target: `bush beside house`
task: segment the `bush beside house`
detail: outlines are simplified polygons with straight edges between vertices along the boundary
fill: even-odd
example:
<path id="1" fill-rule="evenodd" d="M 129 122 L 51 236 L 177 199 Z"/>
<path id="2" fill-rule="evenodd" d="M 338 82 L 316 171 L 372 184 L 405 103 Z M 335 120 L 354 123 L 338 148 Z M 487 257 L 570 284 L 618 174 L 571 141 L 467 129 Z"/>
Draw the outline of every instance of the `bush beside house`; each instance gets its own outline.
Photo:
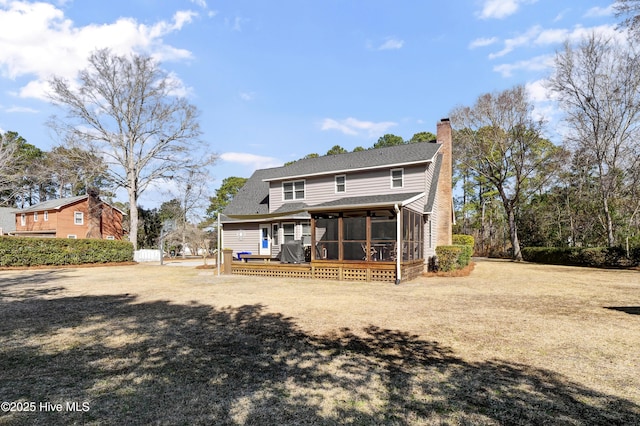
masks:
<path id="1" fill-rule="evenodd" d="M 133 261 L 133 247 L 130 242 L 92 239 L 76 239 L 36 238 L 22 238 L 0 237 L 0 267 L 41 266 L 51 266 L 95 263 L 128 262 Z"/>
<path id="2" fill-rule="evenodd" d="M 469 265 L 473 251 L 474 244 L 475 242 L 473 236 L 460 234 L 456 234 L 452 236 L 453 245 L 440 246 L 436 247 L 437 265 L 437 270 L 445 272 L 449 272 L 454 270 L 461 269 Z"/>

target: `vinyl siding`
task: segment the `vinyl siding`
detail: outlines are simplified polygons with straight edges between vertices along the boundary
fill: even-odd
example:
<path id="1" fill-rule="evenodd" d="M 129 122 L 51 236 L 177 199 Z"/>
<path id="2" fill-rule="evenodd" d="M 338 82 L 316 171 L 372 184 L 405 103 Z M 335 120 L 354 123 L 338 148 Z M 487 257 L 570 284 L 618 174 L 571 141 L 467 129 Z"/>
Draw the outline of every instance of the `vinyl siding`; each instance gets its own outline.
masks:
<path id="1" fill-rule="evenodd" d="M 390 168 L 352 173 L 346 173 L 346 192 L 340 193 L 335 193 L 335 174 L 316 177 L 305 178 L 305 200 L 291 200 L 296 203 L 301 201 L 310 206 L 346 197 L 375 195 L 411 192 L 421 192 L 426 191 L 425 165 L 404 167 L 403 188 L 391 188 Z M 272 213 L 284 204 L 282 188 L 282 181 L 270 182 L 269 208 Z"/>
<path id="2" fill-rule="evenodd" d="M 223 226 L 223 240 L 222 244 L 224 248 L 232 249 L 234 257 L 237 257 L 237 253 L 246 251 L 255 254 L 259 254 L 260 240 L 260 233 L 259 224 L 255 223 L 225 223 Z"/>

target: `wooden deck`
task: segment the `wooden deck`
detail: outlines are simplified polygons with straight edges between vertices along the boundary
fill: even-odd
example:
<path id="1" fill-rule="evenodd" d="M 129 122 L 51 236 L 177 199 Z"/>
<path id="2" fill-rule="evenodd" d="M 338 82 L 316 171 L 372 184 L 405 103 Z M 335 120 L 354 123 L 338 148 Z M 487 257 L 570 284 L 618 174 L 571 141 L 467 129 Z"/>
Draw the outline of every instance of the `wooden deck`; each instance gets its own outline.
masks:
<path id="1" fill-rule="evenodd" d="M 273 261 L 267 263 L 257 262 L 253 263 L 237 262 L 232 263 L 232 274 L 237 275 L 317 279 L 323 279 L 351 281 L 369 281 L 396 282 L 396 262 L 345 262 L 341 263 L 328 261 L 314 261 L 310 263 L 294 264 L 286 264 Z M 400 281 L 407 281 L 422 275 L 424 262 L 420 260 L 409 262 L 403 262 L 401 266 L 402 277 Z"/>

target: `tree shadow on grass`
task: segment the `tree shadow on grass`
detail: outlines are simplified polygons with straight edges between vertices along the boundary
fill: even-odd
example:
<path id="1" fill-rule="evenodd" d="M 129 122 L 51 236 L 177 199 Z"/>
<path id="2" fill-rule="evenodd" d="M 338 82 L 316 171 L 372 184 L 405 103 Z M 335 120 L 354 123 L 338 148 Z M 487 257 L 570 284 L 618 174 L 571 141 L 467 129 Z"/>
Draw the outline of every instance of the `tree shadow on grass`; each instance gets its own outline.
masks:
<path id="1" fill-rule="evenodd" d="M 31 298 L 0 302 L 0 392 L 4 400 L 62 403 L 64 412 L 0 412 L 0 424 L 228 424 L 603 424 L 637 424 L 640 420 L 640 407 L 628 400 L 596 392 L 552 372 L 518 364 L 496 361 L 472 363 L 459 358 L 451 349 L 403 332 L 370 326 L 363 330 L 340 330 L 331 335 L 319 337 L 303 333 L 291 318 L 267 312 L 263 305 L 250 305 L 237 308 L 215 308 L 196 304 L 182 305 L 165 302 L 139 303 L 130 295 L 48 299 Z M 90 409 L 85 412 L 68 411 L 65 402 L 88 402 Z"/>
<path id="2" fill-rule="evenodd" d="M 640 306 L 620 306 L 616 307 L 605 307 L 605 309 L 614 310 L 626 313 L 632 315 L 640 315 Z"/>

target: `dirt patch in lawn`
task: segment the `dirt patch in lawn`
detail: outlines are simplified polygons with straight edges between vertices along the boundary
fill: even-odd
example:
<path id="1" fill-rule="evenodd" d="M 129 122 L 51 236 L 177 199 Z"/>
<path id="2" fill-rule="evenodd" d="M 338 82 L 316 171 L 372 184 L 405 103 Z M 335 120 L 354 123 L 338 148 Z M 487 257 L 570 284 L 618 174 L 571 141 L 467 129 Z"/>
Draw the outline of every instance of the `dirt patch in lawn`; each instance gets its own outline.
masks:
<path id="1" fill-rule="evenodd" d="M 177 424 L 638 424 L 640 420 L 640 314 L 640 274 L 635 271 L 600 270 L 480 260 L 468 277 L 423 277 L 402 285 L 218 276 L 210 270 L 149 265 L 0 272 L 0 394 L 4 401 L 14 401 L 13 410 L 0 412 L 0 424 Z M 19 410 L 17 402 L 36 403 L 35 410 Z"/>

